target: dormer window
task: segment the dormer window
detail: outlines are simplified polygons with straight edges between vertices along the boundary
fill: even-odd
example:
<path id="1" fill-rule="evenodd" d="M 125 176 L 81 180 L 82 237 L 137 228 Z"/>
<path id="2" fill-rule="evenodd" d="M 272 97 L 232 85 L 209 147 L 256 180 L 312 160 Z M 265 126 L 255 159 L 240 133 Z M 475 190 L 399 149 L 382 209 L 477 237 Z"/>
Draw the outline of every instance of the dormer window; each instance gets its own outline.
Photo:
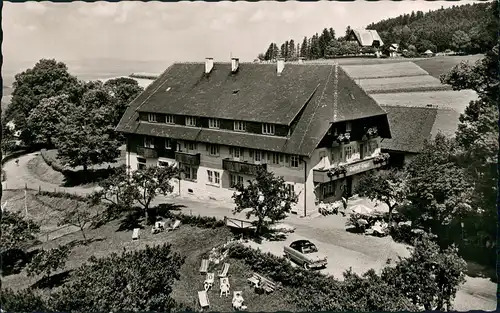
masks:
<path id="1" fill-rule="evenodd" d="M 169 124 L 174 124 L 175 122 L 174 116 L 172 115 L 166 115 L 165 120 L 166 123 Z"/>
<path id="2" fill-rule="evenodd" d="M 157 122 L 157 118 L 156 114 L 152 113 L 149 113 L 148 116 L 148 122 Z"/>
<path id="3" fill-rule="evenodd" d="M 275 126 L 272 124 L 262 124 L 262 134 L 274 135 L 275 133 Z"/>
<path id="4" fill-rule="evenodd" d="M 209 128 L 218 129 L 220 128 L 220 120 L 218 119 L 209 119 Z"/>
<path id="5" fill-rule="evenodd" d="M 196 126 L 197 122 L 197 118 L 196 117 L 188 116 L 185 119 L 185 125 L 188 126 Z"/>
<path id="6" fill-rule="evenodd" d="M 246 123 L 242 121 L 234 121 L 234 130 L 237 131 L 245 132 L 246 130 Z"/>
<path id="7" fill-rule="evenodd" d="M 351 132 L 352 128 L 352 126 L 351 122 L 346 122 L 345 126 L 346 132 Z"/>

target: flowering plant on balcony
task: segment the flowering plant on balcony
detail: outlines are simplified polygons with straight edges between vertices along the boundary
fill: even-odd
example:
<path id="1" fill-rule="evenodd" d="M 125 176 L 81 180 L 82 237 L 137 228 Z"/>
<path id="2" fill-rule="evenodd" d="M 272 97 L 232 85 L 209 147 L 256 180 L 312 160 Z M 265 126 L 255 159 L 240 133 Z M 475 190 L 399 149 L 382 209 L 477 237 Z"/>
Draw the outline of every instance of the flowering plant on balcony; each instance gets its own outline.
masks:
<path id="1" fill-rule="evenodd" d="M 348 131 L 347 133 L 341 134 L 337 137 L 337 141 L 340 143 L 345 143 L 350 141 L 350 134 Z"/>
<path id="2" fill-rule="evenodd" d="M 366 132 L 367 137 L 374 137 L 378 135 L 378 131 L 377 127 L 370 127 L 372 128 L 368 128 Z"/>
<path id="3" fill-rule="evenodd" d="M 386 162 L 389 158 L 390 157 L 388 153 L 381 153 L 381 154 L 376 156 L 373 161 L 376 164 Z"/>
<path id="4" fill-rule="evenodd" d="M 342 175 L 347 173 L 347 170 L 346 166 L 342 165 L 343 166 L 339 166 L 329 169 L 327 175 L 330 177 Z"/>

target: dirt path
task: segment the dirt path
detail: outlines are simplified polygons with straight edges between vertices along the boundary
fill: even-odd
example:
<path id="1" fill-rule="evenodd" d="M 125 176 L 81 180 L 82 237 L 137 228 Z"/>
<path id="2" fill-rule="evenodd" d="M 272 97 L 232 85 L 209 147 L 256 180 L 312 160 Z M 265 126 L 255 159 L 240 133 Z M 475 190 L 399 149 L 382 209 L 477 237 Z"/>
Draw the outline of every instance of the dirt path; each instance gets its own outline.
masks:
<path id="1" fill-rule="evenodd" d="M 345 219 L 337 216 L 323 217 L 312 217 L 302 218 L 292 215 L 286 219 L 285 223 L 296 227 L 295 233 L 289 236 L 285 242 L 275 242 L 262 245 L 262 249 L 281 256 L 283 245 L 297 238 L 307 238 L 317 242 L 319 248 L 327 253 L 331 265 L 324 271 L 340 279 L 342 272 L 351 267 L 356 271 L 361 272 L 371 268 L 380 269 L 388 258 L 395 260 L 398 255 L 403 256 L 408 254 L 405 245 L 396 243 L 389 238 L 378 238 L 348 233 L 344 228 Z M 467 277 L 466 283 L 460 288 L 455 301 L 455 309 L 460 311 L 475 310 L 484 310 L 491 311 L 496 309 L 496 293 L 497 285 L 488 279 Z M 63 188 L 37 179 L 27 170 L 27 163 L 36 156 L 36 152 L 19 158 L 19 166 L 15 165 L 15 160 L 7 162 L 4 166 L 7 178 L 6 182 L 2 183 L 3 187 L 11 189 L 22 188 L 27 184 L 29 188 L 47 190 L 57 190 L 84 195 L 89 193 L 94 189 L 78 187 Z M 182 209 L 183 213 L 221 218 L 225 216 L 233 216 L 232 211 L 233 205 L 227 202 L 217 201 L 190 196 L 181 197 L 158 197 L 152 205 L 166 202 L 187 206 Z"/>

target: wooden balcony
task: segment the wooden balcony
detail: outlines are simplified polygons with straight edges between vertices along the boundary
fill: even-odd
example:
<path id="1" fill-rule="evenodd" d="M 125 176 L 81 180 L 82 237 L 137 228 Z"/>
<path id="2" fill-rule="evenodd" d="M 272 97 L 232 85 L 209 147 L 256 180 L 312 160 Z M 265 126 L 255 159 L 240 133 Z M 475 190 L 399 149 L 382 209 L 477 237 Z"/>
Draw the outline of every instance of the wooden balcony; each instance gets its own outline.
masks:
<path id="1" fill-rule="evenodd" d="M 230 159 L 223 159 L 222 161 L 223 169 L 229 171 L 229 172 L 245 174 L 255 176 L 257 173 L 259 168 L 264 168 L 262 169 L 267 170 L 267 164 L 259 164 L 249 163 L 241 161 L 237 161 Z"/>
<path id="2" fill-rule="evenodd" d="M 153 148 L 149 148 L 142 146 L 137 146 L 137 154 L 140 156 L 148 159 L 149 158 L 158 158 L 158 152 Z"/>
<path id="3" fill-rule="evenodd" d="M 200 164 L 200 154 L 198 153 L 192 154 L 194 153 L 188 153 L 176 151 L 175 154 L 175 160 L 180 163 L 188 165 L 197 166 Z"/>
<path id="4" fill-rule="evenodd" d="M 345 177 L 350 176 L 381 167 L 388 164 L 388 160 L 382 160 L 376 157 L 370 157 L 372 158 L 367 158 L 350 163 L 344 165 L 345 169 L 345 172 L 341 171 L 336 171 L 339 173 L 335 173 L 335 171 L 329 171 L 334 167 L 329 168 L 313 170 L 313 182 L 323 183 L 336 180 Z"/>
<path id="5" fill-rule="evenodd" d="M 175 151 L 171 149 L 157 149 L 158 153 L 158 157 L 166 158 L 171 159 L 175 159 Z"/>

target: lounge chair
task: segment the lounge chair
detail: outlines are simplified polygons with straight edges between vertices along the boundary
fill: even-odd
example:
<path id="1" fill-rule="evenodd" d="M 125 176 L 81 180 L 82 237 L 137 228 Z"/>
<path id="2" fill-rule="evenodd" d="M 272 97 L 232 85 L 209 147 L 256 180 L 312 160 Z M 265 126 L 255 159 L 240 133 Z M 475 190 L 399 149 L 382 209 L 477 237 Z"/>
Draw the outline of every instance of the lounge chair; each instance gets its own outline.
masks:
<path id="1" fill-rule="evenodd" d="M 176 220 L 173 225 L 169 230 L 169 231 L 173 231 L 177 229 L 180 226 L 181 222 L 180 220 Z"/>
<path id="2" fill-rule="evenodd" d="M 200 270 L 199 270 L 201 274 L 203 274 L 207 273 L 209 264 L 209 260 L 207 259 L 202 259 L 201 266 L 200 265 Z"/>
<path id="3" fill-rule="evenodd" d="M 203 291 L 198 291 L 198 296 L 200 305 L 202 309 L 210 307 L 209 306 L 209 299 L 206 291 L 205 290 Z"/>
<path id="4" fill-rule="evenodd" d="M 220 296 L 221 298 L 223 294 L 226 296 L 228 296 L 230 292 L 230 288 L 229 279 L 226 277 L 222 278 L 220 278 Z"/>
<path id="5" fill-rule="evenodd" d="M 204 285 L 204 289 L 207 291 L 212 287 L 214 283 L 215 275 L 214 273 L 207 273 L 206 280 L 205 278 Z"/>
<path id="6" fill-rule="evenodd" d="M 228 273 L 228 272 L 230 265 L 229 263 L 224 263 L 223 268 L 218 272 L 218 276 L 221 277 L 227 277 Z"/>
<path id="7" fill-rule="evenodd" d="M 140 233 L 140 229 L 138 228 L 134 228 L 136 229 L 133 229 L 132 239 L 135 240 L 139 239 Z"/>

